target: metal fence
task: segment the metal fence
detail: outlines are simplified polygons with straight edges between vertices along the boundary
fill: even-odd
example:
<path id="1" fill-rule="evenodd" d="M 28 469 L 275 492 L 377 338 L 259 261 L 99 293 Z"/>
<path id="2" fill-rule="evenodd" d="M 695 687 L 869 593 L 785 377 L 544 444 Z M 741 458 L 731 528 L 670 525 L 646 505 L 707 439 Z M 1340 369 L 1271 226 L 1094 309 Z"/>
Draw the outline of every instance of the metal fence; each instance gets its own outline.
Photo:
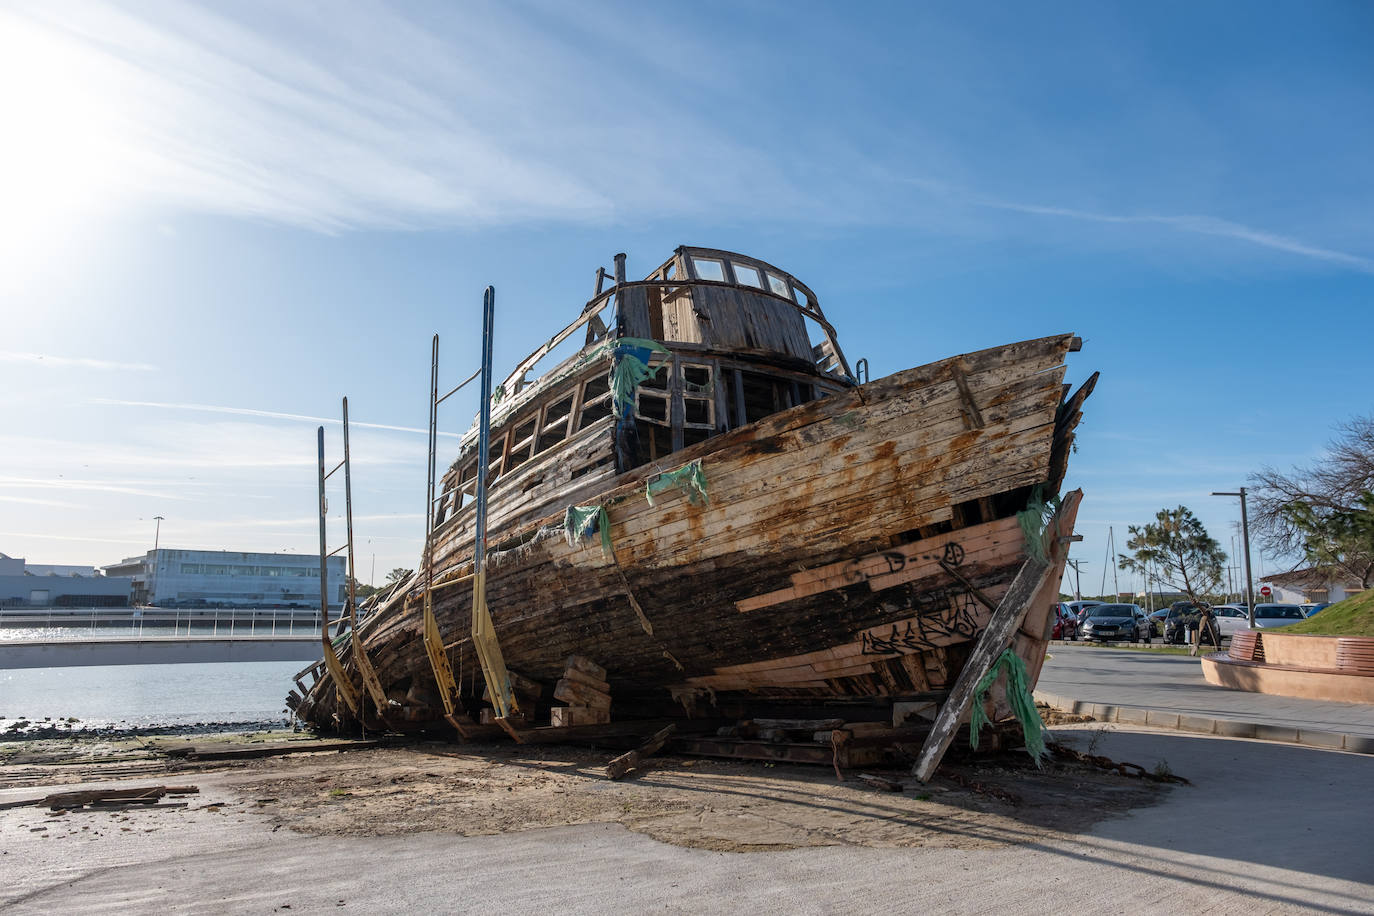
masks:
<path id="1" fill-rule="evenodd" d="M 301 635 L 318 634 L 322 628 L 318 609 L 292 608 L 144 608 L 0 608 L 0 629 L 38 628 L 62 631 L 64 636 L 98 635 L 112 636 L 124 633 L 137 637 L 145 635 L 256 636 Z"/>

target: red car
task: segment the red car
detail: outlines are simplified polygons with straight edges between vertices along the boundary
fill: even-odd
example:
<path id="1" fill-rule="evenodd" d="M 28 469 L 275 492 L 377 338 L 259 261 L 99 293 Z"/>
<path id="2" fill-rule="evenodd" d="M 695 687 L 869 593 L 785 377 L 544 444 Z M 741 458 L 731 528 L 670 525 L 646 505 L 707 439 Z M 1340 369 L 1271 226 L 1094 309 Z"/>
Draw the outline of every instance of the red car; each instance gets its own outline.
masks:
<path id="1" fill-rule="evenodd" d="M 1064 639 L 1071 640 L 1078 640 L 1078 618 L 1064 603 L 1055 603 L 1054 608 L 1054 621 L 1051 633 L 1051 639 L 1058 640 Z"/>

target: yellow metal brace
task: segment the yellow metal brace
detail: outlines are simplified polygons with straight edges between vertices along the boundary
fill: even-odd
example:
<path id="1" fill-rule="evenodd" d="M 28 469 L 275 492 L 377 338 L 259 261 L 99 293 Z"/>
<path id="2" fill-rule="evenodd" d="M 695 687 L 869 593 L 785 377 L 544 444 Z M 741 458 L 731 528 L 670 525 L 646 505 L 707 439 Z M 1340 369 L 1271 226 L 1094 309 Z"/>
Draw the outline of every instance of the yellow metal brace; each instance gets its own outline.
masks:
<path id="1" fill-rule="evenodd" d="M 384 720 L 389 709 L 389 704 L 375 669 L 371 663 L 364 646 L 356 622 L 356 605 L 352 615 L 352 646 L 353 654 L 366 689 L 373 701 L 379 718 Z"/>
<path id="2" fill-rule="evenodd" d="M 359 699 L 356 690 L 348 679 L 346 675 L 341 662 L 327 633 L 327 624 L 326 631 L 322 639 L 324 661 L 334 681 L 337 691 L 350 711 L 355 717 L 359 715 Z"/>
<path id="3" fill-rule="evenodd" d="M 427 587 L 424 598 L 424 643 L 445 710 L 445 717 L 463 739 L 469 737 L 469 731 L 461 722 L 455 704 L 458 688 L 449 663 L 437 622 L 433 612 L 431 592 Z"/>
<path id="4" fill-rule="evenodd" d="M 522 740 L 511 719 L 521 719 L 521 714 L 511 686 L 509 674 L 495 633 L 494 626 L 485 598 L 485 569 L 475 573 L 472 621 L 472 633 L 474 648 L 478 656 L 496 716 L 496 721 L 519 744 Z"/>

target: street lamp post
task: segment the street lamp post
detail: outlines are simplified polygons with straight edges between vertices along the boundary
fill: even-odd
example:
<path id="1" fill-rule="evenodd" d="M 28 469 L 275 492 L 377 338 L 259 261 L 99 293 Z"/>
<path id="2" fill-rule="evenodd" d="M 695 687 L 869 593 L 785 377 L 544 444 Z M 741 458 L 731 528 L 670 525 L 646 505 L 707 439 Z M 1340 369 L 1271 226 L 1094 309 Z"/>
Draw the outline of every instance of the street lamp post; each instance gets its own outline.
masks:
<path id="1" fill-rule="evenodd" d="M 165 518 L 159 515 L 154 517 L 156 522 L 155 533 L 155 542 L 154 551 L 157 552 L 160 536 L 160 522 Z"/>
<path id="2" fill-rule="evenodd" d="M 1211 495 L 1240 497 L 1242 537 L 1244 547 L 1245 567 L 1245 586 L 1250 628 L 1255 628 L 1253 583 L 1251 561 L 1250 539 L 1248 533 L 1248 520 L 1246 498 L 1246 488 L 1241 486 L 1237 492 L 1223 492 L 1213 491 Z"/>

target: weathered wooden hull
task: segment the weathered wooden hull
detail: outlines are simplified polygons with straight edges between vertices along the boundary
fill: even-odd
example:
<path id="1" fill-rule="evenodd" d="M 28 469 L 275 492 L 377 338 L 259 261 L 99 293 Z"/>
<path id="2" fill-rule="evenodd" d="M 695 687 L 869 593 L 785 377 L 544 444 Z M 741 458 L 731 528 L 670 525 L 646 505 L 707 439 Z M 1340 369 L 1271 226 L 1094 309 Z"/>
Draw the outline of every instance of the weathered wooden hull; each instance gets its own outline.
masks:
<path id="1" fill-rule="evenodd" d="M 509 669 L 549 691 L 573 653 L 605 666 L 617 718 L 666 713 L 676 703 L 824 702 L 871 698 L 930 697 L 947 689 L 1033 543 L 1018 517 L 1034 494 L 1054 494 L 1060 485 L 1083 394 L 1064 401 L 1064 359 L 1075 339 L 1065 334 L 969 354 L 906 371 L 780 413 L 673 454 L 662 463 L 620 475 L 580 503 L 606 507 L 611 550 L 596 536 L 569 542 L 561 512 L 524 527 L 492 531 L 486 598 Z M 421 594 L 398 596 L 360 628 L 358 637 L 393 700 L 388 722 L 439 717 L 433 679 L 423 645 Z M 484 685 L 471 642 L 470 543 L 437 543 L 433 606 L 467 713 L 476 717 Z M 1066 550 L 1052 550 L 1050 582 L 1026 612 L 1013 647 L 1037 676 Z M 298 703 L 298 714 L 327 727 L 350 719 L 326 674 Z M 697 460 L 707 485 L 705 499 L 677 487 L 646 497 L 647 482 Z M 1075 497 L 1052 523 L 1059 536 L 1072 532 Z M 352 645 L 341 650 L 346 670 L 357 677 Z"/>

